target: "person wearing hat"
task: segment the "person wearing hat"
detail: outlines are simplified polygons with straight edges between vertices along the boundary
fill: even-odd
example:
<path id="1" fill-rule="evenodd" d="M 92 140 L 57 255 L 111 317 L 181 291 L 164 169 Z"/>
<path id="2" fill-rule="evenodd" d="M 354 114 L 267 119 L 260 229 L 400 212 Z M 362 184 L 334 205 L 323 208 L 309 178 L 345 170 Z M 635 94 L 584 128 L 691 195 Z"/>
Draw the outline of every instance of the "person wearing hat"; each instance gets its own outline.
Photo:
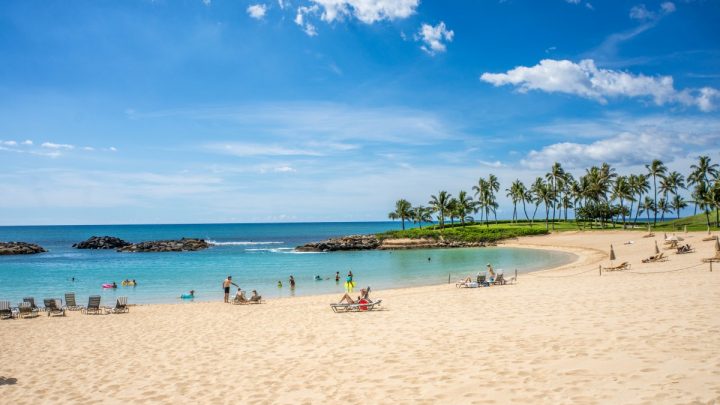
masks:
<path id="1" fill-rule="evenodd" d="M 495 272 L 491 264 L 489 262 L 487 265 L 487 277 L 486 281 L 489 283 L 493 283 L 495 280 Z"/>

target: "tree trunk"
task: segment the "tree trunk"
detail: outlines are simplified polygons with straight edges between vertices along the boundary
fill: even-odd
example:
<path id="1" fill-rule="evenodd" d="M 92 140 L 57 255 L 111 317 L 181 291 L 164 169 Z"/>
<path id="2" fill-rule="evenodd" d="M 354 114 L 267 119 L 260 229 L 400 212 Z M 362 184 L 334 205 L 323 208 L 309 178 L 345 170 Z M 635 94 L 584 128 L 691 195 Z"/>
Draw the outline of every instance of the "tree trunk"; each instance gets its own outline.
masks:
<path id="1" fill-rule="evenodd" d="M 523 209 L 526 217 L 526 221 L 527 220 L 529 221 L 530 217 L 529 219 L 526 209 L 526 207 L 525 200 L 523 199 L 522 201 L 523 205 Z"/>

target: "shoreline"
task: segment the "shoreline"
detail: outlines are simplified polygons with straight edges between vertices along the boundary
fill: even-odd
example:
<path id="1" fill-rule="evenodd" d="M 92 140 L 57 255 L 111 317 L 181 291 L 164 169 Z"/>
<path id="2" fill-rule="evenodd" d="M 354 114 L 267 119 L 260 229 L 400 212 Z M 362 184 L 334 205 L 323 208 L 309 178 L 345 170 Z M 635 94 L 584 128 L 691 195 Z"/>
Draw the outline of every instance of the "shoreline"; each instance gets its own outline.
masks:
<path id="1" fill-rule="evenodd" d="M 683 235 L 697 253 L 670 256 L 670 261 L 642 265 L 641 260 L 651 254 L 655 239 L 636 239 L 634 245 L 621 244 L 635 235 L 624 233 L 574 233 L 522 238 L 507 245 L 546 249 L 553 246 L 575 252 L 579 259 L 555 268 L 526 273 L 514 285 L 467 289 L 445 284 L 372 291 L 372 299 L 383 299 L 382 311 L 334 314 L 328 305 L 340 297 L 329 294 L 269 300 L 265 305 L 240 306 L 214 301 L 180 305 L 176 303 L 133 306 L 128 314 L 91 316 L 73 313 L 65 318 L 42 318 L 0 321 L 0 340 L 5 342 L 0 376 L 13 383 L 0 384 L 0 397 L 13 404 L 52 402 L 136 403 L 225 402 L 229 400 L 284 404 L 341 402 L 351 404 L 388 402 L 409 403 L 638 403 L 710 403 L 720 398 L 720 318 L 714 313 L 720 302 L 720 268 L 712 273 L 699 261 L 714 254 L 713 244 L 700 242 L 701 233 Z M 597 274 L 597 265 L 609 264 L 606 250 L 612 242 L 619 260 L 632 262 L 632 270 Z"/>

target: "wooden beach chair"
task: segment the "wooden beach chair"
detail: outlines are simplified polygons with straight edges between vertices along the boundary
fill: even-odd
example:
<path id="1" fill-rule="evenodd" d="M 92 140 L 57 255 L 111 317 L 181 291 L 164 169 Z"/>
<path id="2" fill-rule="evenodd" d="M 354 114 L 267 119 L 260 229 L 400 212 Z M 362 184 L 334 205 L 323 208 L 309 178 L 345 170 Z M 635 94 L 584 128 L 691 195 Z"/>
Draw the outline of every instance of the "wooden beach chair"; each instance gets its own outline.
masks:
<path id="1" fill-rule="evenodd" d="M 706 263 L 715 262 L 720 262 L 720 252 L 716 252 L 715 256 L 711 258 L 706 258 L 702 259 L 702 262 Z"/>
<path id="2" fill-rule="evenodd" d="M 603 267 L 604 272 L 605 271 L 619 271 L 628 269 L 632 268 L 629 262 L 624 262 L 616 266 L 613 266 Z"/>
<path id="3" fill-rule="evenodd" d="M 76 301 L 76 297 L 74 292 L 68 292 L 70 293 L 65 293 L 65 295 L 66 309 L 70 311 L 82 310 L 85 307 L 81 305 L 77 305 Z"/>
<path id="4" fill-rule="evenodd" d="M 44 303 L 46 312 L 47 312 L 48 316 L 55 315 L 65 316 L 65 308 L 62 307 L 59 299 L 44 299 Z"/>
<path id="5" fill-rule="evenodd" d="M 333 311 L 337 313 L 340 312 L 362 312 L 367 311 L 378 310 L 383 300 L 379 300 L 375 301 L 369 301 L 365 303 L 356 303 L 352 304 L 334 303 L 330 304 Z"/>
<path id="6" fill-rule="evenodd" d="M 243 289 L 240 296 L 236 295 L 234 297 L 231 303 L 235 305 L 242 305 L 250 303 L 250 302 L 251 301 L 246 298 L 244 290 Z"/>
<path id="7" fill-rule="evenodd" d="M 18 316 L 16 312 L 11 306 L 10 301 L 0 301 L 0 319 L 12 319 Z"/>
<path id="8" fill-rule="evenodd" d="M 107 312 L 115 314 L 124 313 L 129 313 L 129 307 L 127 303 L 128 299 L 128 297 L 118 297 L 116 301 L 116 303 L 115 307 L 109 308 L 107 308 Z"/>
<path id="9" fill-rule="evenodd" d="M 680 246 L 679 245 L 677 240 L 670 240 L 672 241 L 667 241 L 663 244 L 666 246 L 662 247 L 666 250 L 676 249 Z"/>
<path id="10" fill-rule="evenodd" d="M 668 258 L 664 256 L 664 251 L 660 253 L 649 257 L 650 258 L 644 259 L 641 261 L 644 263 L 651 263 L 667 261 L 669 259 Z"/>
<path id="11" fill-rule="evenodd" d="M 695 251 L 694 247 L 693 249 L 689 244 L 687 244 L 683 246 L 678 246 L 676 249 L 676 254 L 683 254 L 694 253 Z"/>
<path id="12" fill-rule="evenodd" d="M 34 310 L 29 302 L 24 301 L 18 304 L 18 311 L 19 317 L 23 318 L 32 317 L 36 317 L 39 315 L 38 310 Z"/>
<path id="13" fill-rule="evenodd" d="M 101 300 L 101 296 L 97 295 L 89 296 L 88 306 L 82 310 L 82 313 L 87 314 L 104 314 L 104 309 L 100 306 Z"/>

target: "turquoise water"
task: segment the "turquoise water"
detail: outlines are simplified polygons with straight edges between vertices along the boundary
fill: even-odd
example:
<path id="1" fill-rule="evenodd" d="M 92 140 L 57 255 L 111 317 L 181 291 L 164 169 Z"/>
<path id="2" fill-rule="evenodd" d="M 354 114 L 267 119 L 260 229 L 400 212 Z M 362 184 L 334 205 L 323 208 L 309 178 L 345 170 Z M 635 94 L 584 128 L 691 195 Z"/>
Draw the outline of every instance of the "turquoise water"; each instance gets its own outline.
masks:
<path id="1" fill-rule="evenodd" d="M 297 245 L 334 236 L 374 233 L 401 227 L 399 223 L 387 222 L 358 223 L 227 224 L 0 227 L 0 241 L 22 241 L 38 243 L 50 251 L 44 254 L 21 256 L 0 256 L 0 300 L 20 301 L 24 296 L 33 296 L 37 299 L 63 296 L 64 292 L 75 291 L 81 303 L 86 303 L 88 295 L 101 294 L 105 305 L 112 304 L 116 296 L 128 296 L 131 303 L 160 303 L 179 302 L 180 293 L 195 289 L 198 301 L 222 300 L 221 282 L 228 275 L 245 290 L 257 289 L 265 298 L 344 292 L 343 280 L 348 271 L 352 269 L 358 287 L 369 285 L 375 290 L 412 286 L 437 284 L 447 282 L 449 272 L 453 281 L 463 275 L 474 274 L 488 262 L 510 274 L 516 269 L 520 273 L 554 266 L 571 261 L 574 255 L 560 252 L 505 248 L 432 249 L 428 250 L 339 252 L 327 253 L 301 253 L 292 251 Z M 119 253 L 114 251 L 74 250 L 71 245 L 94 235 L 116 236 L 131 242 L 188 237 L 202 238 L 215 243 L 212 248 L 197 252 L 165 253 Z M 138 280 L 138 287 L 120 287 L 116 290 L 101 289 L 101 284 L 115 282 L 119 285 L 125 278 Z M 297 281 L 296 289 L 291 290 L 287 281 L 291 274 Z M 335 271 L 340 271 L 342 279 L 338 285 L 334 280 Z M 314 275 L 320 275 L 324 280 L 315 282 Z M 278 279 L 284 283 L 282 288 L 277 287 Z"/>

